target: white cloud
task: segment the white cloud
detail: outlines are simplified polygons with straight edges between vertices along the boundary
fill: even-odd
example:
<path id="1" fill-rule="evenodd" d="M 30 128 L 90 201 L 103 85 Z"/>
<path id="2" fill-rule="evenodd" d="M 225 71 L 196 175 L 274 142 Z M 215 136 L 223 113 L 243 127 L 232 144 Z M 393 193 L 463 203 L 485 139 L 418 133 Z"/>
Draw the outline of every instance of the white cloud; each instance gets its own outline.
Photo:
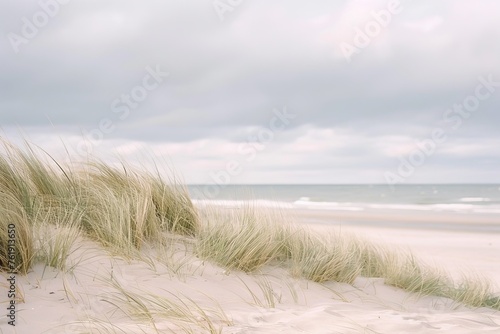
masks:
<path id="1" fill-rule="evenodd" d="M 442 17 L 440 16 L 432 16 L 430 17 L 425 18 L 418 20 L 405 22 L 404 25 L 410 29 L 421 32 L 425 33 L 429 33 L 433 31 L 441 25 L 442 25 L 444 21 Z"/>
<path id="2" fill-rule="evenodd" d="M 61 157 L 66 156 L 59 135 L 72 153 L 81 141 L 83 130 L 94 130 L 103 118 L 114 118 L 116 129 L 103 137 L 103 142 L 95 147 L 95 152 L 106 159 L 115 153 L 139 162 L 147 155 L 173 162 L 189 182 L 210 182 L 209 172 L 222 168 L 229 159 L 245 160 L 245 171 L 235 182 L 287 182 L 292 183 L 323 182 L 383 182 L 382 173 L 398 163 L 398 157 L 409 154 L 415 147 L 415 142 L 426 138 L 433 128 L 441 126 L 444 111 L 473 92 L 478 76 L 492 74 L 500 82 L 497 63 L 500 58 L 498 14 L 500 2 L 487 0 L 479 6 L 473 2 L 450 0 L 437 3 L 405 2 L 404 8 L 358 57 L 348 64 L 342 55 L 335 55 L 341 42 L 352 40 L 356 29 L 372 19 L 370 12 L 386 8 L 387 1 L 351 1 L 337 2 L 317 0 L 307 2 L 290 0 L 244 2 L 225 22 L 220 22 L 210 3 L 200 0 L 187 2 L 124 1 L 106 2 L 99 1 L 71 2 L 16 56 L 5 38 L 0 49 L 0 122 L 9 137 L 21 142 L 13 128 L 21 127 L 34 142 Z M 414 180 L 460 180 L 500 182 L 499 175 L 483 171 L 498 163 L 500 92 L 496 92 L 458 131 L 448 133 L 450 138 L 418 173 Z M 158 65 L 172 73 L 163 85 L 123 121 L 118 121 L 109 106 L 114 99 L 140 83 L 145 67 Z M 273 109 L 286 107 L 297 116 L 251 163 L 238 150 L 251 135 L 268 126 Z M 18 2 L 8 4 L 0 14 L 0 26 L 5 31 L 18 31 L 23 17 L 37 9 Z"/>

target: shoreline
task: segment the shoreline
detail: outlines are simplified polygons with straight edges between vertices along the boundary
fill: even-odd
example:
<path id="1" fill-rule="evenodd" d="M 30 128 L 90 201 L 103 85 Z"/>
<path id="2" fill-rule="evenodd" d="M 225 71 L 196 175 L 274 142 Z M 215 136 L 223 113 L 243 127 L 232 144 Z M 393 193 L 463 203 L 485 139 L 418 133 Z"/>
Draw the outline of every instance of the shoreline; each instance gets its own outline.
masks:
<path id="1" fill-rule="evenodd" d="M 397 210 L 386 210 L 346 211 L 299 209 L 289 209 L 291 213 L 301 221 L 314 224 L 322 224 L 334 226 L 352 226 L 379 227 L 402 229 L 435 230 L 454 231 L 481 233 L 500 233 L 500 217 L 490 214 L 470 214 L 443 212 L 424 212 Z"/>

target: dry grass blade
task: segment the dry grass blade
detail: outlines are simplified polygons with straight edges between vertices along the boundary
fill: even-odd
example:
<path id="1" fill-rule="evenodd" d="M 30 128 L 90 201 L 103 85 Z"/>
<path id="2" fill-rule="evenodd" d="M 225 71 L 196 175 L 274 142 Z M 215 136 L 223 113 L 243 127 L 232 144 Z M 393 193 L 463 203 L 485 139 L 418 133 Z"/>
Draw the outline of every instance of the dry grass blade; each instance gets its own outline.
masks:
<path id="1" fill-rule="evenodd" d="M 124 288 L 119 282 L 113 279 L 111 283 L 117 292 L 107 296 L 104 300 L 123 312 L 130 317 L 140 320 L 147 321 L 151 326 L 157 330 L 156 324 L 159 322 L 159 318 L 165 318 L 171 320 L 176 327 L 185 331 L 193 326 L 209 333 L 217 334 L 222 332 L 222 326 L 216 324 L 215 322 L 227 325 L 232 325 L 227 316 L 220 306 L 215 310 L 207 310 L 203 308 L 191 298 L 184 296 L 180 297 L 168 292 L 169 297 L 151 293 L 146 291 L 134 292 Z M 217 320 L 211 320 L 215 316 Z"/>
<path id="2" fill-rule="evenodd" d="M 199 227 L 199 221 L 186 188 L 175 184 L 167 184 L 159 175 L 155 176 L 146 172 L 138 172 L 123 163 L 120 170 L 97 160 L 90 160 L 81 164 L 79 169 L 64 168 L 56 160 L 41 149 L 44 160 L 28 142 L 24 151 L 1 139 L 4 148 L 0 153 L 0 209 L 3 215 L 0 219 L 0 267 L 6 269 L 8 264 L 7 239 L 10 224 L 16 225 L 16 266 L 21 273 L 26 273 L 34 262 L 34 236 L 36 232 L 40 249 L 39 258 L 51 266 L 63 268 L 72 243 L 80 231 L 110 248 L 117 254 L 129 257 L 136 257 L 145 242 L 161 238 L 163 230 L 189 235 L 195 235 Z M 50 238 L 39 231 L 58 231 Z"/>
<path id="3" fill-rule="evenodd" d="M 280 242 L 280 230 L 274 215 L 268 212 L 262 212 L 249 207 L 230 211 L 217 211 L 217 209 L 208 213 L 206 225 L 202 229 L 198 237 L 198 242 L 196 248 L 197 254 L 203 258 L 210 259 L 223 266 L 228 268 L 232 268 L 249 272 L 257 269 L 280 257 L 282 249 Z"/>

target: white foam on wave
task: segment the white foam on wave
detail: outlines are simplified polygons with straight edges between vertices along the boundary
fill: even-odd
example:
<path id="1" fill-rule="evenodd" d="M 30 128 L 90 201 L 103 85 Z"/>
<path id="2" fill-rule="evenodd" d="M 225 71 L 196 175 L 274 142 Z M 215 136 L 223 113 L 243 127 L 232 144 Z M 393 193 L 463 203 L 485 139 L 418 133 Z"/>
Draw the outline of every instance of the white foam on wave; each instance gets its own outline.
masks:
<path id="1" fill-rule="evenodd" d="M 298 200 L 293 203 L 294 207 L 303 209 L 326 210 L 350 211 L 363 211 L 365 208 L 355 205 L 354 207 L 352 203 L 325 202 L 313 202 L 308 199 L 308 197 L 306 201 L 304 197 Z"/>
<path id="2" fill-rule="evenodd" d="M 434 204 L 429 206 L 435 210 L 436 211 L 446 211 L 465 212 L 474 212 L 474 209 L 478 207 L 477 206 L 470 204 Z"/>
<path id="3" fill-rule="evenodd" d="M 476 197 L 465 197 L 460 199 L 461 202 L 491 202 L 491 200 L 490 198 Z"/>
<path id="4" fill-rule="evenodd" d="M 308 197 L 304 197 L 292 203 L 279 201 L 265 200 L 251 200 L 247 201 L 243 200 L 193 200 L 193 203 L 198 206 L 215 206 L 229 208 L 241 208 L 251 206 L 251 207 L 272 208 L 293 209 L 324 210 L 354 211 L 362 211 L 365 209 L 359 206 L 355 206 L 351 203 L 321 202 L 312 202 Z"/>
<path id="5" fill-rule="evenodd" d="M 306 197 L 302 197 L 292 203 L 283 201 L 263 200 L 193 200 L 193 203 L 198 206 L 215 206 L 229 208 L 257 207 L 264 208 L 291 209 L 319 210 L 338 211 L 354 211 L 381 210 L 435 212 L 475 213 L 486 214 L 500 214 L 500 205 L 489 205 L 487 206 L 468 203 L 464 201 L 464 203 L 420 204 L 405 204 L 383 203 L 378 204 L 370 203 L 332 202 L 315 202 Z"/>
<path id="6" fill-rule="evenodd" d="M 407 210 L 426 211 L 431 211 L 434 209 L 433 208 L 427 205 L 407 204 L 367 204 L 367 208 L 368 207 L 372 209 L 379 209 L 400 210 Z"/>
<path id="7" fill-rule="evenodd" d="M 252 200 L 248 201 L 242 200 L 192 200 L 193 204 L 200 206 L 216 206 L 230 208 L 240 208 L 252 206 L 256 207 L 275 208 L 293 208 L 291 203 L 277 201 L 265 200 Z"/>
<path id="8" fill-rule="evenodd" d="M 498 206 L 494 206 L 496 207 L 489 207 L 487 208 L 483 207 L 476 209 L 473 210 L 473 212 L 478 213 L 497 214 L 500 214 L 500 207 Z"/>
<path id="9" fill-rule="evenodd" d="M 447 212 L 470 213 L 500 213 L 500 207 L 495 206 L 485 208 L 485 207 L 472 204 L 450 203 L 439 203 L 437 204 L 372 204 L 368 204 L 367 207 L 374 209 L 396 210 L 415 211 L 438 212 Z"/>

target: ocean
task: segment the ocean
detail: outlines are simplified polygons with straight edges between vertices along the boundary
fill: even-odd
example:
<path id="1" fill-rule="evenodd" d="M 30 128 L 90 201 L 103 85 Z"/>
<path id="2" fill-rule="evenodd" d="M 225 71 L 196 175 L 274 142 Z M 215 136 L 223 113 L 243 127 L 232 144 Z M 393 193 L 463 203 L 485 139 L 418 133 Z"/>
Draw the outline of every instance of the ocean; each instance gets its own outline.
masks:
<path id="1" fill-rule="evenodd" d="M 188 186 L 191 195 L 195 202 L 202 202 L 230 206 L 238 205 L 250 201 L 256 205 L 267 206 L 277 205 L 283 207 L 310 210 L 349 211 L 363 211 L 370 209 L 439 212 L 478 214 L 498 214 L 500 224 L 500 184 L 471 184 L 461 185 L 455 184 L 453 185 L 398 185 L 391 189 L 388 185 L 228 185 L 224 186 L 210 185 L 192 185 Z"/>

